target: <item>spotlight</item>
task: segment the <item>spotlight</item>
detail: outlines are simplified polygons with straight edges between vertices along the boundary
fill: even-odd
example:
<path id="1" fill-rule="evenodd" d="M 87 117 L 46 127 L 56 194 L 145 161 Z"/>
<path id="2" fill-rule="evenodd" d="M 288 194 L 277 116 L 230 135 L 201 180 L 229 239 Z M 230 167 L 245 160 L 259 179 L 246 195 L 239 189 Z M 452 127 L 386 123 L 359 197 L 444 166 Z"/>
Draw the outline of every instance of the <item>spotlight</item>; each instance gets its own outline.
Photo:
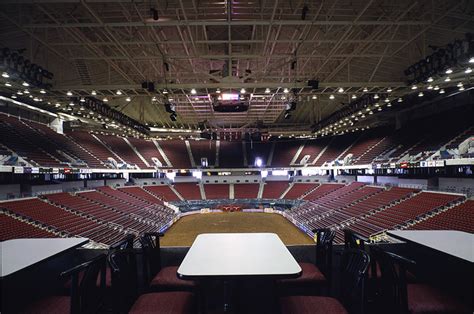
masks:
<path id="1" fill-rule="evenodd" d="M 392 90 L 389 86 L 387 90 L 388 93 L 392 92 Z"/>
<path id="2" fill-rule="evenodd" d="M 423 97 L 424 96 L 423 92 L 419 92 L 418 97 Z"/>
<path id="3" fill-rule="evenodd" d="M 289 93 L 289 89 L 288 88 L 284 88 L 284 92 L 283 90 L 284 93 Z"/>
<path id="4" fill-rule="evenodd" d="M 374 99 L 378 99 L 379 98 L 378 94 L 375 94 L 374 97 Z"/>
<path id="5" fill-rule="evenodd" d="M 72 92 L 71 91 L 67 91 L 66 95 L 68 96 L 72 96 Z"/>
<path id="6" fill-rule="evenodd" d="M 433 83 L 433 78 L 431 77 L 430 76 L 427 80 L 427 82 L 431 83 L 432 81 Z"/>
<path id="7" fill-rule="evenodd" d="M 97 94 L 98 93 L 94 90 L 92 90 L 91 93 L 92 96 L 96 96 Z"/>
<path id="8" fill-rule="evenodd" d="M 335 99 L 335 96 L 331 94 L 329 97 L 330 100 L 331 98 L 331 100 Z"/>
<path id="9" fill-rule="evenodd" d="M 196 90 L 197 89 L 192 88 L 194 89 L 191 89 L 190 93 L 191 91 L 191 94 L 195 95 L 197 93 Z"/>
<path id="10" fill-rule="evenodd" d="M 453 73 L 453 70 L 449 68 L 445 71 L 445 74 L 449 74 Z"/>
<path id="11" fill-rule="evenodd" d="M 9 74 L 7 72 L 3 72 L 2 75 L 2 77 L 7 78 L 9 78 Z"/>
<path id="12" fill-rule="evenodd" d="M 261 158 L 257 157 L 255 159 L 254 165 L 257 167 L 261 167 L 263 164 L 263 162 Z"/>
<path id="13" fill-rule="evenodd" d="M 8 87 L 11 87 L 12 86 L 11 83 L 7 82 L 6 81 L 4 85 Z"/>
<path id="14" fill-rule="evenodd" d="M 29 86 L 29 82 L 28 84 L 25 80 L 22 84 L 23 86 L 28 87 Z"/>
<path id="15" fill-rule="evenodd" d="M 46 94 L 46 91 L 43 89 L 41 89 L 40 92 L 42 94 Z"/>
<path id="16" fill-rule="evenodd" d="M 270 89 L 268 88 L 266 88 L 265 91 L 265 93 L 268 93 L 266 94 L 270 93 Z"/>
<path id="17" fill-rule="evenodd" d="M 466 74 L 468 74 L 472 72 L 472 70 L 469 66 L 465 71 Z"/>
<path id="18" fill-rule="evenodd" d="M 104 102 L 108 102 L 108 98 L 106 97 L 105 97 L 101 100 Z"/>
<path id="19" fill-rule="evenodd" d="M 445 90 L 444 89 L 440 89 L 439 93 L 442 94 L 446 93 L 445 92 Z"/>
<path id="20" fill-rule="evenodd" d="M 446 77 L 444 81 L 447 82 L 451 81 L 450 77 L 448 77 L 450 76 Z"/>
<path id="21" fill-rule="evenodd" d="M 344 91 L 344 90 L 341 86 L 338 90 L 339 93 L 343 93 Z"/>
<path id="22" fill-rule="evenodd" d="M 132 101 L 131 100 L 130 96 L 129 98 L 128 96 L 125 100 L 128 102 Z"/>
<path id="23" fill-rule="evenodd" d="M 122 95 L 122 91 L 121 90 L 117 90 L 116 93 L 116 95 Z"/>

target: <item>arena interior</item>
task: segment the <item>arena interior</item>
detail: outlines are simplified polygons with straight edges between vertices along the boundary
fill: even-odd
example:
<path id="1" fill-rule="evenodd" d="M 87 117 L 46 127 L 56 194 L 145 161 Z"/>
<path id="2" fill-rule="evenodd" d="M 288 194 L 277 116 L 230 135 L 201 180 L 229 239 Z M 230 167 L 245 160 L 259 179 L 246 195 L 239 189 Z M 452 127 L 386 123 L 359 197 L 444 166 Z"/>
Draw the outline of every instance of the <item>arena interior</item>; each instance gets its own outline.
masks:
<path id="1" fill-rule="evenodd" d="M 473 313 L 474 207 L 474 1 L 465 0 L 429 1 L 349 0 L 116 0 L 1 0 L 0 9 L 0 167 L 1 313 Z"/>

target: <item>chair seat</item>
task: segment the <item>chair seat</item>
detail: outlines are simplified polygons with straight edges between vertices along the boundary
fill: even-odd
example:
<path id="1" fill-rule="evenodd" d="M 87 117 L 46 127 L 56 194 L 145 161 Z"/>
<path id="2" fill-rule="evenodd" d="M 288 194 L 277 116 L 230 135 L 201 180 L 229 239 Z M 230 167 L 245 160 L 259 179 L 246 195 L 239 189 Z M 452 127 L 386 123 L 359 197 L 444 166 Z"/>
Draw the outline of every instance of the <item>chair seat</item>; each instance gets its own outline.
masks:
<path id="1" fill-rule="evenodd" d="M 312 284 L 317 285 L 326 283 L 326 278 L 321 272 L 318 267 L 311 263 L 298 263 L 302 270 L 302 273 L 300 277 L 296 278 L 288 279 L 283 279 L 279 280 L 279 284 L 285 285 L 302 284 Z"/>
<path id="2" fill-rule="evenodd" d="M 25 309 L 22 313 L 53 314 L 59 314 L 70 313 L 71 308 L 70 300 L 71 300 L 69 296 L 48 296 L 50 297 L 43 298 L 34 302 Z"/>
<path id="3" fill-rule="evenodd" d="M 163 267 L 152 280 L 150 283 L 150 288 L 155 288 L 159 290 L 168 290 L 172 289 L 185 290 L 192 290 L 196 285 L 194 281 L 188 280 L 183 280 L 177 277 L 178 266 L 170 266 L 168 267 Z"/>
<path id="4" fill-rule="evenodd" d="M 136 301 L 128 313 L 157 313 L 164 314 L 191 313 L 195 312 L 193 296 L 191 292 L 161 292 L 157 293 L 149 293 L 141 295 Z"/>
<path id="5" fill-rule="evenodd" d="M 348 313 L 341 303 L 336 299 L 328 297 L 312 296 L 292 296 L 290 297 L 284 297 L 280 299 L 281 314 L 320 314 L 318 313 L 324 314 L 328 313 L 335 314 L 344 314 Z"/>
<path id="6" fill-rule="evenodd" d="M 451 314 L 471 313 L 468 308 L 455 299 L 436 288 L 428 285 L 420 284 L 407 284 L 408 304 L 409 313 L 423 314 L 427 313 L 434 314 L 436 313 Z"/>

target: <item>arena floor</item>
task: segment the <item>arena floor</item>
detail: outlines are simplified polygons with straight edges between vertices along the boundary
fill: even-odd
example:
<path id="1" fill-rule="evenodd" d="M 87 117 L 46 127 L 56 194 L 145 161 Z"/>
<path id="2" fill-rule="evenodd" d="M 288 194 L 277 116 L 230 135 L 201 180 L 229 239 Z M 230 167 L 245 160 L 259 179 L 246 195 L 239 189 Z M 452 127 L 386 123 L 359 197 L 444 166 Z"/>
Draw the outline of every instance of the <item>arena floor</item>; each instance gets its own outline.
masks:
<path id="1" fill-rule="evenodd" d="M 191 246 L 196 236 L 202 233 L 230 233 L 259 232 L 270 232 L 278 234 L 284 243 L 288 245 L 313 244 L 313 240 L 307 235 L 301 231 L 285 218 L 278 214 L 262 213 L 251 213 L 236 212 L 232 213 L 220 213 L 198 214 L 186 216 L 182 218 L 166 231 L 165 235 L 161 240 L 161 246 Z"/>

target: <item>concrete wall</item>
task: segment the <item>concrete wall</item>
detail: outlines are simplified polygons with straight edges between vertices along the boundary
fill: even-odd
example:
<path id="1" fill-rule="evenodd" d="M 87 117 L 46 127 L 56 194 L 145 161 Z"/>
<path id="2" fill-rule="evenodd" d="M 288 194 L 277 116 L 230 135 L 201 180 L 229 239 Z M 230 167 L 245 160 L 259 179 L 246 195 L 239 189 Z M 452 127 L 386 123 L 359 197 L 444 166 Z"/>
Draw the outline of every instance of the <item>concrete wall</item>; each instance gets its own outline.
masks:
<path id="1" fill-rule="evenodd" d="M 443 191 L 455 192 L 460 193 L 467 194 L 471 196 L 474 194 L 474 178 L 439 178 L 439 189 Z"/>
<path id="2" fill-rule="evenodd" d="M 5 185 L 0 185 L 0 199 L 15 198 L 19 197 L 20 195 L 20 184 L 7 184 Z"/>
<path id="3" fill-rule="evenodd" d="M 127 181 L 125 180 L 127 179 L 106 179 L 105 182 L 106 185 L 112 187 L 123 187 Z"/>
<path id="4" fill-rule="evenodd" d="M 335 176 L 335 180 L 337 180 L 339 182 L 349 182 L 360 181 L 357 179 L 359 178 L 355 176 L 343 175 L 337 175 L 339 176 Z"/>
<path id="5" fill-rule="evenodd" d="M 132 182 L 133 182 L 137 185 L 142 185 L 140 186 L 147 185 L 161 185 L 166 184 L 167 180 L 168 179 L 158 178 L 145 178 L 147 179 L 139 178 L 132 178 Z"/>
<path id="6" fill-rule="evenodd" d="M 366 183 L 369 184 L 373 184 L 374 182 L 374 176 L 357 176 L 357 181 L 360 182 Z"/>
<path id="7" fill-rule="evenodd" d="M 105 185 L 104 180 L 87 180 L 86 183 L 86 187 L 91 188 L 100 187 Z"/>

